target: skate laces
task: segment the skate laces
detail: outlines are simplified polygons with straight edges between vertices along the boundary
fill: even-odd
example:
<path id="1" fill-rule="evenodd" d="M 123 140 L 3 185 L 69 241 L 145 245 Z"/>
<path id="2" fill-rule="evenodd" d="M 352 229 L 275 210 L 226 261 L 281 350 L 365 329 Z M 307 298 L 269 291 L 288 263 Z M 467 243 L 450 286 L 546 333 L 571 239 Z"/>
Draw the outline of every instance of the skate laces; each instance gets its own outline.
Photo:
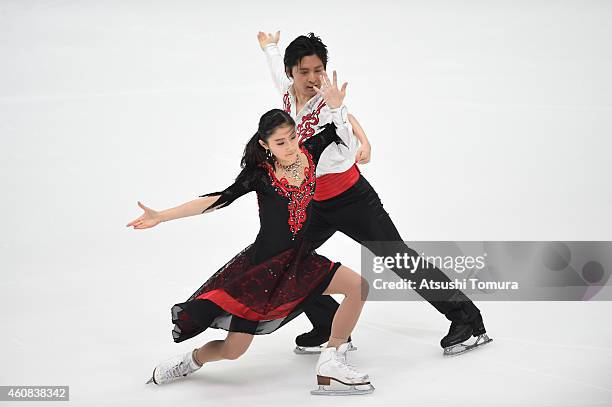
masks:
<path id="1" fill-rule="evenodd" d="M 364 374 L 357 370 L 355 366 L 349 363 L 345 360 L 341 360 L 342 363 L 340 365 L 342 369 L 355 376 L 360 377 L 364 376 Z"/>
<path id="2" fill-rule="evenodd" d="M 337 355 L 337 359 L 340 363 L 340 367 L 344 370 L 354 375 L 359 377 L 364 376 L 364 374 L 357 370 L 355 365 L 352 364 L 348 362 L 346 357 L 346 353 L 338 352 Z"/>
<path id="3" fill-rule="evenodd" d="M 184 364 L 184 361 L 180 361 L 180 362 L 164 372 L 164 375 L 166 379 L 175 378 L 180 377 L 185 373 L 183 368 Z"/>

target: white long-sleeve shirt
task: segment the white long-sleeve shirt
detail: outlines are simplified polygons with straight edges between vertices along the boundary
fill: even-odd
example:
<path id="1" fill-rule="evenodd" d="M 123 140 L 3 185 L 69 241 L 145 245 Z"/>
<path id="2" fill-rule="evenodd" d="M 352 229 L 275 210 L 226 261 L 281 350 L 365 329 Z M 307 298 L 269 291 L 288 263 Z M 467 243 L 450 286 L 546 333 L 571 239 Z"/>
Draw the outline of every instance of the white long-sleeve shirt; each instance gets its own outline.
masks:
<path id="1" fill-rule="evenodd" d="M 352 127 L 348 119 L 348 110 L 345 105 L 335 109 L 328 108 L 321 95 L 317 94 L 308 101 L 298 113 L 297 108 L 296 98 L 292 88 L 293 80 L 287 77 L 285 73 L 283 58 L 277 45 L 272 43 L 265 46 L 264 50 L 273 81 L 283 100 L 283 109 L 290 114 L 297 124 L 296 132 L 301 143 L 315 135 L 323 125 L 333 122 L 337 127 L 338 136 L 343 140 L 346 145 L 332 143 L 323 151 L 316 169 L 316 176 L 320 177 L 325 174 L 342 173 L 351 168 L 355 163 L 355 156 L 360 143 L 353 133 Z"/>

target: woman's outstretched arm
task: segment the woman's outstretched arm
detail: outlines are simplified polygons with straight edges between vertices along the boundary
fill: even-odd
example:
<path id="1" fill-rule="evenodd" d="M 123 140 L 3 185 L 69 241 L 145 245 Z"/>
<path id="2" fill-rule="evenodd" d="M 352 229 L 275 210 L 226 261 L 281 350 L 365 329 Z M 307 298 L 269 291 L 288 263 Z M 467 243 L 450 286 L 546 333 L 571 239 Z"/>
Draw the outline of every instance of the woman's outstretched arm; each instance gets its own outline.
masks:
<path id="1" fill-rule="evenodd" d="M 127 224 L 126 226 L 132 226 L 136 229 L 143 229 L 152 227 L 162 222 L 201 214 L 211 212 L 219 208 L 224 207 L 232 203 L 233 201 L 251 191 L 256 190 L 256 178 L 253 171 L 245 168 L 241 172 L 236 179 L 234 183 L 222 191 L 201 195 L 196 199 L 175 207 L 160 211 L 156 211 L 144 205 L 140 202 L 137 204 L 145 211 L 141 216 Z"/>
<path id="2" fill-rule="evenodd" d="M 215 195 L 196 199 L 185 203 L 176 207 L 160 211 L 157 211 L 150 208 L 138 201 L 138 206 L 145 211 L 141 216 L 128 223 L 127 227 L 133 226 L 134 229 L 144 229 L 153 227 L 163 222 L 185 217 L 197 215 L 214 210 L 216 208 L 210 208 L 218 199 L 220 195 Z"/>
<path id="3" fill-rule="evenodd" d="M 210 212 L 217 208 L 210 208 L 219 198 L 220 194 L 213 195 L 196 199 L 185 203 L 176 207 L 167 209 L 160 212 L 161 221 L 167 221 L 201 214 Z"/>

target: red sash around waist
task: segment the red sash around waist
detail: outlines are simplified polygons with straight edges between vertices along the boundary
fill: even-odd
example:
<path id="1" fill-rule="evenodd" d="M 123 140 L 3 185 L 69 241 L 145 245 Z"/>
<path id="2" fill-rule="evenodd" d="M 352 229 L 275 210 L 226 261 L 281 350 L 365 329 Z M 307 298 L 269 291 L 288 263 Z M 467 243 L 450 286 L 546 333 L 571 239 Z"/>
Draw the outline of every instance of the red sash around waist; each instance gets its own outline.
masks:
<path id="1" fill-rule="evenodd" d="M 341 173 L 334 173 L 322 175 L 321 177 L 317 177 L 315 192 L 313 199 L 316 201 L 323 201 L 334 197 L 344 192 L 354 185 L 358 181 L 360 174 L 359 170 L 356 164 L 355 164 L 346 171 Z"/>

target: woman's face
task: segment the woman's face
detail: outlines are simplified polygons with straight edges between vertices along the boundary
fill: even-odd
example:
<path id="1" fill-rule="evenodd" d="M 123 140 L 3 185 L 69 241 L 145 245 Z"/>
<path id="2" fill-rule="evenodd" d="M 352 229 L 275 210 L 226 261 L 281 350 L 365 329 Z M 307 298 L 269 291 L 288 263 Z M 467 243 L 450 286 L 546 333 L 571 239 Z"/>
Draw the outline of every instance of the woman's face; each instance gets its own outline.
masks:
<path id="1" fill-rule="evenodd" d="M 288 125 L 283 125 L 276 128 L 272 134 L 271 134 L 266 143 L 260 140 L 260 144 L 265 148 L 268 148 L 275 157 L 282 163 L 287 163 L 294 162 L 299 152 L 298 140 L 296 134 L 294 126 Z"/>

